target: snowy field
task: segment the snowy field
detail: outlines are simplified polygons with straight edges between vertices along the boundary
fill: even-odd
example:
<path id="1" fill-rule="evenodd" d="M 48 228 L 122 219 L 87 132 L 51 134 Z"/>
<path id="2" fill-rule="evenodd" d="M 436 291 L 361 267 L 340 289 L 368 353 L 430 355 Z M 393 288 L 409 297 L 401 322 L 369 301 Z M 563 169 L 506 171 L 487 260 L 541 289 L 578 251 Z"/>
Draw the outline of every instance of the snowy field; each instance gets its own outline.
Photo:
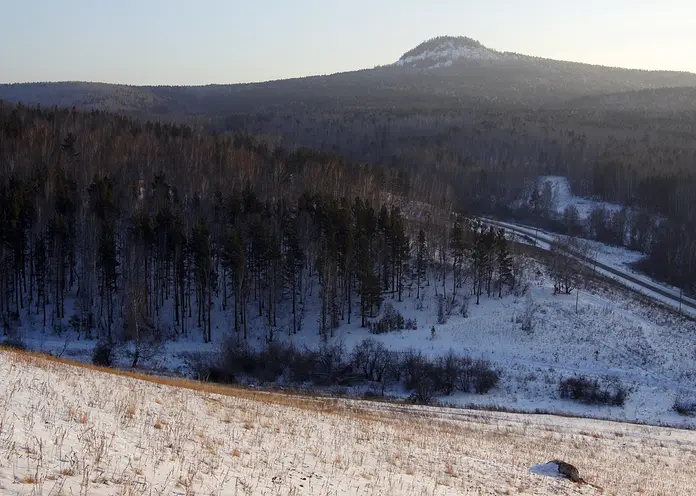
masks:
<path id="1" fill-rule="evenodd" d="M 556 495 L 607 494 L 692 494 L 696 487 L 695 432 L 582 419 L 403 406 L 338 399 L 321 399 L 221 388 L 178 380 L 145 381 L 13 352 L 0 351 L 0 493 L 7 495 L 291 495 L 306 494 L 341 495 L 552 494 Z M 555 476 L 545 463 L 559 458 L 575 465 L 588 484 L 577 484 Z"/>

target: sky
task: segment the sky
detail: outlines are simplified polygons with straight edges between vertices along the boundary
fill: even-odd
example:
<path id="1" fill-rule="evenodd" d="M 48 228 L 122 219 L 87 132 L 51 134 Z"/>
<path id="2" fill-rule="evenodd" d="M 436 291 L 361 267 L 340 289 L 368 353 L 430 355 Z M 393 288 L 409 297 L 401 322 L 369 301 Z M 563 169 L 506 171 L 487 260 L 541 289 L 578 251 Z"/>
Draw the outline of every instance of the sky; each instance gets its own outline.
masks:
<path id="1" fill-rule="evenodd" d="M 0 83 L 47 81 L 94 81 L 140 85 L 147 84 L 183 85 L 261 81 L 362 69 L 395 62 L 404 52 L 437 35 L 468 36 L 491 48 L 544 57 L 634 68 L 696 71 L 696 0 L 589 0 L 570 2 L 559 0 L 348 0 L 196 0 L 0 0 Z"/>

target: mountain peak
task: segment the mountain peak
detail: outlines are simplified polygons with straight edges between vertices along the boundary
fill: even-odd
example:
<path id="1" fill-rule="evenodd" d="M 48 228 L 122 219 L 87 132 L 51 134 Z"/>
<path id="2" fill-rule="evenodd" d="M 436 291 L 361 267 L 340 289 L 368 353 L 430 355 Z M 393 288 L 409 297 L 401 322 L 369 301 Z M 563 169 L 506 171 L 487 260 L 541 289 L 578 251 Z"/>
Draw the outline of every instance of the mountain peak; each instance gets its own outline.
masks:
<path id="1" fill-rule="evenodd" d="M 394 65 L 417 68 L 428 68 L 447 67 L 452 65 L 455 60 L 462 59 L 487 60 L 500 60 L 508 57 L 509 55 L 488 48 L 476 40 L 467 37 L 440 36 L 425 41 L 406 53 Z"/>

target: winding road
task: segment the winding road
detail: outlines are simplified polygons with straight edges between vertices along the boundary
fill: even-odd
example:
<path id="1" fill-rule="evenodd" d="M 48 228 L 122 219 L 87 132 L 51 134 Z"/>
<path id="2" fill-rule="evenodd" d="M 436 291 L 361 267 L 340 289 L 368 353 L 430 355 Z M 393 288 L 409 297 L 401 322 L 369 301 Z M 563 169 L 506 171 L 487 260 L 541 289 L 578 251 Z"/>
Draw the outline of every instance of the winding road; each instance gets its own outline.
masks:
<path id="1" fill-rule="evenodd" d="M 650 298 L 660 303 L 669 305 L 686 314 L 696 318 L 696 300 L 680 295 L 679 291 L 662 286 L 648 279 L 610 265 L 583 254 L 565 249 L 566 252 L 582 262 L 587 266 L 595 269 L 600 273 L 627 288 Z M 533 241 L 536 246 L 545 250 L 550 250 L 556 235 L 532 227 L 494 220 L 489 218 L 479 218 L 483 223 L 504 229 Z"/>

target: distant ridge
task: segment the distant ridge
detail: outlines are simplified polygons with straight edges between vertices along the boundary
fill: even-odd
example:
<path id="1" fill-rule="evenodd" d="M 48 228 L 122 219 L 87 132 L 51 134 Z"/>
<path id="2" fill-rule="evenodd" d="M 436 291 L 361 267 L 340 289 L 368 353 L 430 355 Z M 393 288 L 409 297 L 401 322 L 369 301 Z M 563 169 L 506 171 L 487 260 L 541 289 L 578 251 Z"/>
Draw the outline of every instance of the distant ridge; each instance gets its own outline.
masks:
<path id="1" fill-rule="evenodd" d="M 394 63 L 369 69 L 318 76 L 245 84 L 221 84 L 201 86 L 132 86 L 83 82 L 0 84 L 0 99 L 29 105 L 60 106 L 117 111 L 155 117 L 176 118 L 185 116 L 255 114 L 265 112 L 318 110 L 325 111 L 400 109 L 406 111 L 482 107 L 529 108 L 571 106 L 575 102 L 582 107 L 595 105 L 582 99 L 634 91 L 681 87 L 696 87 L 696 74 L 685 72 L 635 70 L 548 59 L 489 48 L 479 41 L 465 36 L 440 36 L 426 41 L 407 51 Z M 655 99 L 640 97 L 640 108 L 650 107 Z M 598 102 L 615 104 L 616 98 Z"/>

